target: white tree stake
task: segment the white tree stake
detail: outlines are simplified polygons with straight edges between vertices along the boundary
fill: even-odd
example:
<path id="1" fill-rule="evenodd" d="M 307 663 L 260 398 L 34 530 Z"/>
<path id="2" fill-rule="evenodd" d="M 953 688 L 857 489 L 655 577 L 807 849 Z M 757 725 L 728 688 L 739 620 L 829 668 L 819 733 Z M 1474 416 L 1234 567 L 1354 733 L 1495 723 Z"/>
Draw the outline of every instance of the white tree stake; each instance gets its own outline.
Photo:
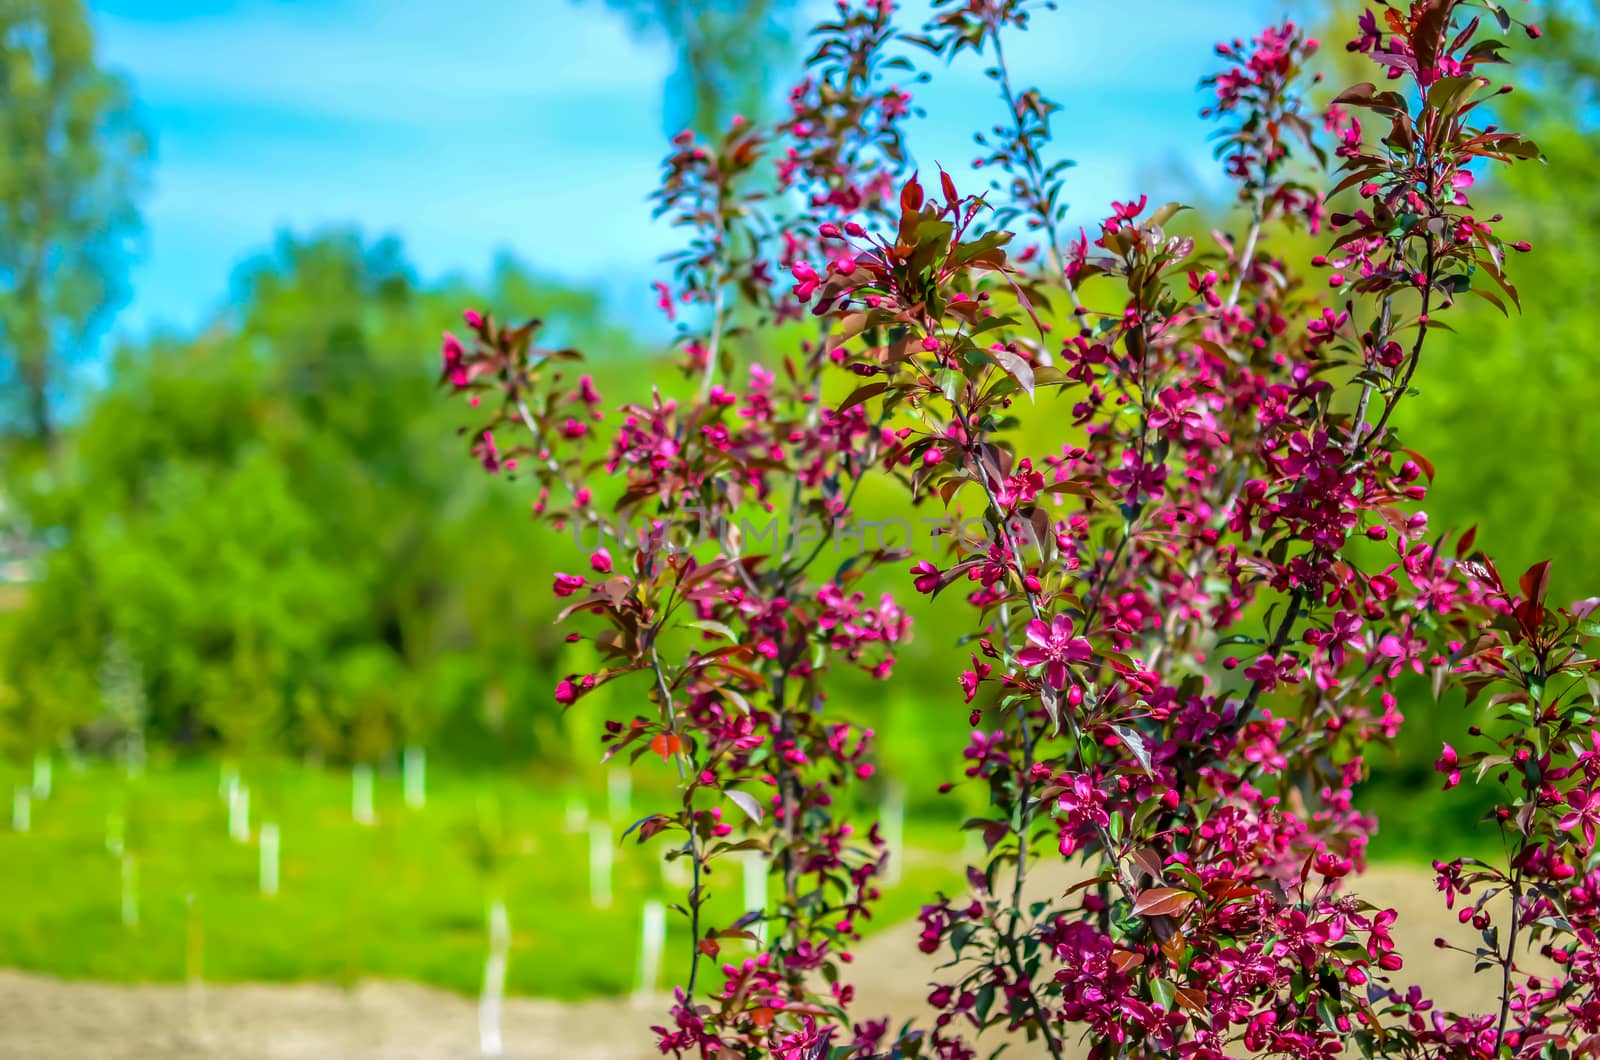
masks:
<path id="1" fill-rule="evenodd" d="M 146 751 L 144 737 L 142 732 L 137 732 L 128 738 L 125 750 L 125 766 L 127 776 L 131 779 L 137 778 L 143 773 L 146 762 Z"/>
<path id="2" fill-rule="evenodd" d="M 31 804 L 32 798 L 30 789 L 22 785 L 17 785 L 14 790 L 12 812 L 12 829 L 18 833 L 25 833 L 30 831 L 31 825 Z"/>
<path id="3" fill-rule="evenodd" d="M 352 816 L 356 823 L 365 826 L 372 826 L 376 821 L 374 806 L 374 774 L 372 766 L 367 764 L 357 764 L 352 771 Z"/>
<path id="4" fill-rule="evenodd" d="M 426 753 L 424 748 L 417 746 L 408 746 L 402 752 L 402 770 L 404 802 L 409 808 L 416 809 L 424 808 L 426 803 Z"/>
<path id="5" fill-rule="evenodd" d="M 259 857 L 259 883 L 261 893 L 266 896 L 276 896 L 279 889 L 279 865 L 280 839 L 278 826 L 274 823 L 266 823 L 261 826 L 259 840 L 260 844 Z"/>
<path id="6" fill-rule="evenodd" d="M 35 756 L 33 764 L 32 787 L 32 794 L 34 798 L 41 800 L 48 800 L 52 793 L 52 783 L 53 765 L 51 755 L 47 752 L 41 752 Z"/>
<path id="7" fill-rule="evenodd" d="M 121 919 L 124 926 L 131 928 L 138 926 L 139 918 L 137 864 L 132 855 L 125 851 L 121 854 Z"/>
<path id="8" fill-rule="evenodd" d="M 666 912 L 664 904 L 657 900 L 645 901 L 642 912 L 641 942 L 636 999 L 647 1000 L 657 991 L 666 936 Z"/>
<path id="9" fill-rule="evenodd" d="M 228 806 L 229 820 L 229 833 L 234 842 L 247 843 L 250 837 L 249 810 L 249 790 L 242 784 L 236 783 L 232 790 Z"/>
<path id="10" fill-rule="evenodd" d="M 481 1052 L 484 1057 L 498 1057 L 504 1054 L 501 1027 L 501 1011 L 510 942 L 509 917 L 503 900 L 496 898 L 488 910 L 489 950 L 485 965 L 484 985 L 479 1007 L 479 1027 Z"/>
<path id="11" fill-rule="evenodd" d="M 608 772 L 608 812 L 611 822 L 624 828 L 630 824 L 632 782 L 630 773 L 626 768 L 614 767 Z"/>
<path id="12" fill-rule="evenodd" d="M 587 830 L 589 823 L 589 813 L 587 805 L 578 791 L 569 788 L 566 793 L 566 805 L 564 823 L 565 831 L 569 834 L 578 834 Z"/>
<path id="13" fill-rule="evenodd" d="M 237 766 L 225 761 L 220 765 L 219 776 L 218 796 L 224 799 L 231 800 L 233 790 L 239 785 L 239 774 Z"/>
<path id="14" fill-rule="evenodd" d="M 906 807 L 903 787 L 897 783 L 891 783 L 886 791 L 880 810 L 880 824 L 888 855 L 888 861 L 884 878 L 885 884 L 891 886 L 899 883 L 902 877 L 905 855 L 904 830 Z"/>
<path id="15" fill-rule="evenodd" d="M 589 857 L 590 867 L 590 904 L 596 908 L 609 908 L 612 902 L 612 881 L 613 855 L 611 829 L 606 824 L 598 822 L 591 824 L 589 831 L 590 843 Z"/>
<path id="16" fill-rule="evenodd" d="M 746 851 L 743 856 L 743 902 L 746 912 L 764 912 L 767 900 L 767 882 L 768 868 L 766 860 L 757 851 Z M 750 930 L 757 935 L 759 942 L 750 945 L 755 946 L 764 945 L 766 937 L 766 925 L 763 919 L 752 924 Z"/>

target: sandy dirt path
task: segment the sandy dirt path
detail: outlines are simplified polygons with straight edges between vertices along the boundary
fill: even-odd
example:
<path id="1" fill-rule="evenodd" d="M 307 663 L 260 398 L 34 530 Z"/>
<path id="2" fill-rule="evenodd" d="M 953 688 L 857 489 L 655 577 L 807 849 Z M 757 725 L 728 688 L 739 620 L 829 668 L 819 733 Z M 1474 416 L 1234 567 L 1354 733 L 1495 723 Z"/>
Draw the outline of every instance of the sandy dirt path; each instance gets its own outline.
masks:
<path id="1" fill-rule="evenodd" d="M 1414 867 L 1379 866 L 1363 875 L 1355 892 L 1382 907 L 1395 909 L 1398 916 L 1393 934 L 1398 951 L 1407 957 L 1407 965 L 1392 978 L 1397 986 L 1419 985 L 1428 997 L 1451 999 L 1449 1003 L 1461 1010 L 1487 1011 L 1498 1006 L 1498 977 L 1487 974 L 1474 976 L 1470 957 L 1434 947 L 1434 938 L 1443 936 L 1458 945 L 1471 946 L 1480 942 L 1477 931 L 1460 925 L 1453 914 L 1445 909 L 1431 874 Z M 864 944 L 857 963 L 858 1013 L 893 1013 L 892 1027 L 923 1011 L 930 981 L 936 977 L 936 964 L 917 951 L 918 924 L 898 924 Z M 1081 877 L 1063 865 L 1050 865 L 1031 873 L 1028 890 L 1038 897 L 1060 892 Z M 1042 1047 L 1018 1041 L 1004 1054 L 1010 1060 L 1047 1060 L 1049 1053 Z M 1073 1060 L 1086 1056 L 1087 1049 L 1068 1049 Z"/>
<path id="2" fill-rule="evenodd" d="M 0 1057 L 18 1060 L 176 1060 L 198 1056 L 218 1060 L 467 1060 L 478 1056 L 475 1006 L 470 1000 L 415 984 L 369 981 L 350 991 L 314 984 L 209 986 L 195 993 L 182 986 L 76 983 L 0 970 Z M 506 1056 L 514 1060 L 644 1060 L 655 1055 L 646 1028 L 661 1017 L 661 1005 L 615 1000 L 568 1004 L 530 999 L 510 999 L 504 1013 Z M 1490 976 L 1471 976 L 1468 959 L 1433 948 L 1437 934 L 1468 943 L 1475 935 L 1444 910 L 1426 872 L 1384 866 L 1363 877 L 1361 893 L 1400 912 L 1396 941 L 1410 963 L 1396 978 L 1464 1007 L 1488 1009 L 1497 996 Z M 895 1025 L 920 1011 L 936 966 L 916 950 L 917 925 L 902 923 L 862 945 L 852 977 L 859 987 L 859 1014 L 893 1014 Z M 1037 873 L 1033 885 L 1046 894 L 1068 878 Z M 1007 1056 L 1032 1057 L 1041 1053 L 1014 1047 Z"/>
<path id="3" fill-rule="evenodd" d="M 405 982 L 367 982 L 350 991 L 313 984 L 208 986 L 195 995 L 182 986 L 152 985 L 127 986 L 74 982 L 0 970 L 0 1056 L 10 1060 L 178 1060 L 183 1057 L 222 1060 L 467 1060 L 478 1057 L 475 1003 L 458 996 Z M 506 1003 L 503 1021 L 507 1060 L 643 1060 L 654 1055 L 647 1026 L 659 1020 L 659 1010 L 611 1000 L 573 1004 L 513 998 Z"/>

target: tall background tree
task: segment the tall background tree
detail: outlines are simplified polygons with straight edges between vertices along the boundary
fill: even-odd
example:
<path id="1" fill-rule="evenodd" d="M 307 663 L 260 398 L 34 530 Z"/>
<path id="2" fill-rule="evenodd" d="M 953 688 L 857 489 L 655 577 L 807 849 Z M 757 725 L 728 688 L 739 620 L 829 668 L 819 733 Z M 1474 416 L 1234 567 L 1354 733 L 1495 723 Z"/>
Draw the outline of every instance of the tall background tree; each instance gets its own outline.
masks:
<path id="1" fill-rule="evenodd" d="M 686 127 L 704 132 L 724 127 L 734 114 L 760 114 L 773 86 L 771 71 L 791 67 L 780 60 L 797 44 L 792 24 L 798 0 L 604 0 L 606 5 L 626 16 L 639 36 L 664 38 L 676 53 L 677 64 L 666 85 L 665 124 L 670 133 Z"/>
<path id="2" fill-rule="evenodd" d="M 287 236 L 238 271 L 231 305 L 195 337 L 162 336 L 120 348 L 108 366 L 108 378 L 61 433 L 61 482 L 31 499 L 31 517 L 59 540 L 42 558 L 42 575 L 1 640 L 0 665 L 29 688 L 51 683 L 61 668 L 97 675 L 108 637 L 121 642 L 141 667 L 152 743 L 214 744 L 238 754 L 270 749 L 372 760 L 399 739 L 439 729 L 440 749 L 473 760 L 527 761 L 537 748 L 535 719 L 557 714 L 550 696 L 559 645 L 548 601 L 501 577 L 525 542 L 525 498 L 510 487 L 463 478 L 439 436 L 457 423 L 432 397 L 437 365 L 421 353 L 457 317 L 457 304 L 492 304 L 543 317 L 573 341 L 597 342 L 617 358 L 612 372 L 638 374 L 639 347 L 629 336 L 595 327 L 598 300 L 501 261 L 481 294 L 453 281 L 420 285 L 397 243 L 329 231 L 307 239 Z M 535 660 L 509 673 L 488 659 L 525 656 L 531 642 Z M 10 712 L 20 728 L 39 704 L 23 696 Z"/>
<path id="3" fill-rule="evenodd" d="M 136 205 L 150 144 L 138 121 L 127 83 L 97 66 L 93 33 L 81 0 L 0 0 L 0 317 L 0 370 L 5 382 L 4 422 L 12 429 L 48 445 L 58 429 L 55 408 L 66 388 L 68 367 L 86 354 L 89 342 L 122 297 L 126 268 L 140 223 Z"/>

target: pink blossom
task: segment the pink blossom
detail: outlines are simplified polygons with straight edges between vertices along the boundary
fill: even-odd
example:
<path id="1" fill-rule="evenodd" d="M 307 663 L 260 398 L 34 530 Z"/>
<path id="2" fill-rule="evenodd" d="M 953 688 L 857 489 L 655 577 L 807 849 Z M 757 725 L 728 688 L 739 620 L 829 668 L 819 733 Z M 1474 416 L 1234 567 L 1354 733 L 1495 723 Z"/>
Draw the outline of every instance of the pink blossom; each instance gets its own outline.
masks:
<path id="1" fill-rule="evenodd" d="M 1047 624 L 1040 620 L 1031 620 L 1025 632 L 1029 646 L 1018 652 L 1017 661 L 1025 667 L 1045 666 L 1045 682 L 1055 689 L 1064 689 L 1069 678 L 1068 664 L 1083 664 L 1093 657 L 1093 649 L 1085 638 L 1073 636 L 1074 628 L 1072 620 L 1067 615 L 1058 614 Z"/>
<path id="2" fill-rule="evenodd" d="M 1558 820 L 1557 826 L 1566 831 L 1581 829 L 1585 848 L 1590 851 L 1594 849 L 1596 829 L 1600 822 L 1600 797 L 1590 790 L 1579 788 L 1569 792 L 1565 801 L 1572 809 Z"/>
<path id="3" fill-rule="evenodd" d="M 914 577 L 914 587 L 920 593 L 928 594 L 934 592 L 938 587 L 942 577 L 942 572 L 929 561 L 920 561 L 911 569 L 911 573 Z"/>
<path id="4" fill-rule="evenodd" d="M 1440 757 L 1434 764 L 1435 771 L 1446 775 L 1444 787 L 1447 790 L 1461 784 L 1461 775 L 1457 753 L 1449 743 L 1444 743 Z"/>

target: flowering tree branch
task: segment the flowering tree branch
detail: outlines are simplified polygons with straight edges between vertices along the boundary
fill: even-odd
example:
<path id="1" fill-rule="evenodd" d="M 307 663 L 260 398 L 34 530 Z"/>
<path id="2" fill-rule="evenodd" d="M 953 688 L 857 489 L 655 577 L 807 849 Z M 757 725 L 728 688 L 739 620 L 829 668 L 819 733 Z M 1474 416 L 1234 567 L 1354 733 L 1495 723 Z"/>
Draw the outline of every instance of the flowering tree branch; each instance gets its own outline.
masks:
<path id="1" fill-rule="evenodd" d="M 1093 237 L 1061 238 L 1061 165 L 1044 164 L 1054 103 L 1014 84 L 1000 36 L 1026 29 L 1032 6 L 1015 0 L 939 0 L 921 34 L 899 34 L 891 0 L 843 1 L 817 29 L 810 70 L 772 130 L 737 122 L 718 140 L 675 139 L 657 201 L 689 234 L 659 305 L 709 305 L 708 328 L 683 334 L 688 399 L 656 392 L 609 419 L 588 376 L 569 384 L 560 369 L 575 353 L 534 348 L 536 329 L 469 315 L 470 340 L 446 339 L 444 382 L 482 408 L 470 449 L 487 470 L 535 478 L 535 513 L 560 527 L 576 521 L 629 548 L 623 570 L 599 547 L 587 575 L 558 574 L 553 588 L 606 662 L 557 686 L 564 705 L 604 683 L 644 674 L 657 713 L 607 721 L 607 754 L 676 762 L 682 798 L 634 826 L 641 842 L 682 828 L 696 872 L 686 905 L 696 954 L 658 1042 L 668 1054 L 812 1060 L 881 1055 L 963 1060 L 1027 1034 L 1058 1059 L 1075 1030 L 1094 1056 L 1220 1056 L 1563 1057 L 1600 1049 L 1600 875 L 1591 867 L 1600 819 L 1600 745 L 1590 693 L 1594 600 L 1563 611 L 1544 603 L 1547 567 L 1526 572 L 1514 593 L 1463 533 L 1451 554 L 1421 510 L 1434 470 L 1390 430 L 1440 315 L 1464 294 L 1516 305 L 1497 223 L 1471 212 L 1474 167 L 1538 156 L 1533 144 L 1477 119 L 1505 49 L 1486 26 L 1518 24 L 1493 0 L 1374 2 L 1349 45 L 1377 71 L 1317 114 L 1303 94 L 1318 43 L 1291 22 L 1217 47 L 1225 68 L 1208 81 L 1223 163 L 1249 216 L 1241 238 L 1219 232 L 1207 248 L 1185 231 L 1181 205 L 1115 202 Z M 918 947 L 948 958 L 924 1018 L 891 1033 L 887 1019 L 852 1017 L 848 951 L 873 908 L 886 851 L 875 825 L 858 830 L 848 809 L 874 777 L 871 731 L 836 712 L 827 691 L 843 665 L 888 680 L 911 621 L 891 594 L 870 602 L 859 580 L 912 559 L 902 548 L 872 547 L 824 577 L 812 570 L 872 478 L 947 512 L 938 550 L 917 557 L 908 581 L 918 595 L 964 592 L 970 662 L 953 676 L 972 730 L 956 782 L 981 786 L 992 809 L 968 822 L 987 847 L 960 895 L 929 895 Z M 1395 984 L 1394 914 L 1359 900 L 1359 871 L 1374 822 L 1353 807 L 1367 753 L 1399 731 L 1398 679 L 1410 672 L 1488 690 L 1505 726 L 1498 745 L 1439 758 L 1450 787 L 1468 764 L 1506 784 L 1507 863 L 1437 861 L 1445 901 L 1487 935 L 1474 957 L 1501 974 L 1497 1011 L 1460 1015 Z M 991 200 L 960 191 L 961 175 L 909 176 L 899 123 L 912 112 L 901 45 L 990 55 L 1007 114 L 979 162 L 1009 175 Z M 782 902 L 716 923 L 701 882 L 724 857 L 753 851 L 782 872 Z M 1312 292 L 1278 247 L 1290 228 L 1328 237 L 1326 299 Z M 1028 904 L 1025 887 L 1049 836 L 1079 879 L 1064 893 Z M 763 551 L 741 528 L 783 502 L 816 525 Z M 728 335 L 768 333 L 781 356 L 740 373 Z M 1056 339 L 1040 313 L 1062 292 L 1073 307 L 1074 333 Z M 1047 270 L 1005 230 L 1016 218 L 1045 233 Z M 730 937 L 761 943 L 751 958 L 706 969 Z M 1566 970 L 1548 981 L 1518 967 L 1531 946 Z M 1485 903 L 1496 894 L 1511 902 L 1503 935 Z M 493 432 L 510 426 L 529 439 L 502 449 Z M 815 339 L 779 328 L 811 314 Z M 749 176 L 772 164 L 775 188 Z"/>

